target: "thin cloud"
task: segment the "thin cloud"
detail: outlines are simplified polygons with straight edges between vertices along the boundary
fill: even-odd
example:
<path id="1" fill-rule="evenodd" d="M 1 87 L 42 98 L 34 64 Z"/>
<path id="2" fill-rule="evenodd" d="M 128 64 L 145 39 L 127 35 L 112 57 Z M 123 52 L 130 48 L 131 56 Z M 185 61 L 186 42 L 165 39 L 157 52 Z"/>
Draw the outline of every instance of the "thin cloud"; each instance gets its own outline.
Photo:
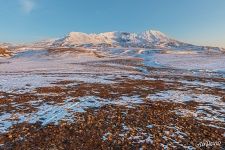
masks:
<path id="1" fill-rule="evenodd" d="M 33 11 L 35 7 L 36 3 L 35 4 L 35 0 L 20 0 L 21 5 L 22 9 L 25 13 L 29 13 Z"/>

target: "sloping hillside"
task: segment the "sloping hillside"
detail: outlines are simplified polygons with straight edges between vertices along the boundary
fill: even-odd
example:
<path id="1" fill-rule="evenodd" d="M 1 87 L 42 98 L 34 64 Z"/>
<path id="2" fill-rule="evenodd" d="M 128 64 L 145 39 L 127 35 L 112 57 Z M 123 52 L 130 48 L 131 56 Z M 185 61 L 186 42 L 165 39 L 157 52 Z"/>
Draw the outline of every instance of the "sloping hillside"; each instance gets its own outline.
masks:
<path id="1" fill-rule="evenodd" d="M 12 55 L 12 54 L 8 49 L 4 48 L 1 48 L 0 46 L 0 57 L 8 57 Z"/>

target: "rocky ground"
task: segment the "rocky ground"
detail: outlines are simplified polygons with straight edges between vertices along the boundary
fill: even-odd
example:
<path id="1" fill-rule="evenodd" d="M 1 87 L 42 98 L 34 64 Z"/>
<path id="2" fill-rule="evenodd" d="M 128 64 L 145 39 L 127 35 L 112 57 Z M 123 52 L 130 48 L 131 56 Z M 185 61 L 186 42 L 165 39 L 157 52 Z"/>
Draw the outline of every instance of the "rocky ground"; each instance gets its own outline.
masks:
<path id="1" fill-rule="evenodd" d="M 69 64 L 75 67 L 68 72 L 35 71 L 37 70 L 18 72 L 2 72 L 0 76 L 0 149 L 225 149 L 225 79 L 223 73 L 192 71 L 177 69 L 148 67 L 143 64 L 141 59 L 133 58 L 118 58 L 102 59 L 103 55 L 94 52 L 94 57 L 98 58 L 98 60 L 75 62 Z M 85 68 L 83 72 L 79 71 L 75 72 L 71 70 L 77 67 Z"/>

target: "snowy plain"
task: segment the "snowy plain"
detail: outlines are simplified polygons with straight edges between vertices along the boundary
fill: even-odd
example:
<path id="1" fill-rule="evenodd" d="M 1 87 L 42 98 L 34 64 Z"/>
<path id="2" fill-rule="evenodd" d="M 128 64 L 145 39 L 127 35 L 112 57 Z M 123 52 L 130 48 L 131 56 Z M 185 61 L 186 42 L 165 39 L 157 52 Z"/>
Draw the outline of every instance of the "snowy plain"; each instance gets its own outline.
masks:
<path id="1" fill-rule="evenodd" d="M 50 54 L 48 50 L 38 49 L 33 50 L 27 49 L 17 52 L 12 58 L 0 58 L 0 100 L 10 100 L 5 103 L 0 105 L 3 109 L 0 113 L 0 134 L 6 133 L 14 126 L 21 123 L 28 123 L 32 124 L 40 122 L 44 126 L 51 124 L 57 125 L 62 121 L 75 122 L 74 114 L 79 113 L 84 113 L 89 109 L 99 109 L 107 105 L 122 106 L 132 109 L 141 104 L 149 103 L 166 102 L 177 104 L 185 104 L 191 102 L 199 103 L 194 109 L 181 108 L 172 111 L 180 117 L 193 117 L 198 120 L 203 121 L 211 121 L 212 124 L 207 124 L 207 126 L 212 125 L 217 128 L 222 129 L 225 122 L 224 113 L 225 105 L 222 95 L 215 95 L 218 93 L 203 93 L 203 91 L 217 90 L 223 93 L 225 87 L 225 83 L 223 80 L 225 76 L 225 55 L 215 54 L 211 55 L 203 53 L 193 52 L 188 52 L 167 51 L 155 49 L 129 48 L 115 48 L 101 49 L 97 50 L 93 48 L 87 52 L 81 52 L 75 53 L 71 51 L 53 54 Z M 142 81 L 163 82 L 172 87 L 173 83 L 179 85 L 177 89 L 164 90 L 162 89 L 154 93 L 154 89 L 143 85 L 142 89 L 139 87 L 132 93 L 122 95 L 116 98 L 103 98 L 93 94 L 91 95 L 72 97 L 68 96 L 62 97 L 63 101 L 59 102 L 53 102 L 45 100 L 49 97 L 60 96 L 69 93 L 60 92 L 60 94 L 52 92 L 42 93 L 36 93 L 39 88 L 54 87 L 55 83 L 63 81 L 76 81 L 65 86 L 61 86 L 60 88 L 78 87 L 82 84 L 93 85 L 107 85 L 114 89 L 113 85 L 122 81 Z M 138 136 L 131 136 L 129 140 L 136 141 L 143 143 L 145 142 L 152 143 L 154 140 L 151 134 L 142 132 L 138 127 Z M 39 98 L 27 102 L 9 101 L 23 94 L 28 94 Z M 174 125 L 167 125 L 168 129 L 172 128 L 176 131 L 176 135 L 187 139 L 187 135 Z M 148 91 L 149 95 L 142 97 L 135 92 L 143 89 Z M 124 123 L 121 137 L 125 136 L 130 129 Z M 142 62 L 134 65 L 129 63 L 134 61 L 138 58 Z M 18 112 L 19 109 L 24 110 L 33 108 L 31 112 Z M 155 124 L 149 124 L 146 128 L 154 128 Z M 106 139 L 111 133 L 107 133 L 101 138 Z M 95 53 L 100 54 L 105 57 L 98 57 Z M 200 93 L 195 93 L 195 89 L 199 89 Z M 5 111 L 9 107 L 15 110 Z M 124 60 L 130 62 L 124 65 Z M 173 143 L 182 144 L 174 140 Z M 219 123 L 223 125 L 221 126 L 213 123 Z M 191 75 L 191 79 L 185 77 Z M 87 94 L 93 91 L 87 90 Z M 178 79 L 171 78 L 171 76 L 176 77 Z M 187 149 L 188 146 L 181 145 Z M 102 91 L 96 91 L 97 94 Z M 115 95 L 118 93 L 109 93 Z M 165 138 L 174 138 L 165 136 Z M 221 79 L 217 80 L 218 76 Z"/>

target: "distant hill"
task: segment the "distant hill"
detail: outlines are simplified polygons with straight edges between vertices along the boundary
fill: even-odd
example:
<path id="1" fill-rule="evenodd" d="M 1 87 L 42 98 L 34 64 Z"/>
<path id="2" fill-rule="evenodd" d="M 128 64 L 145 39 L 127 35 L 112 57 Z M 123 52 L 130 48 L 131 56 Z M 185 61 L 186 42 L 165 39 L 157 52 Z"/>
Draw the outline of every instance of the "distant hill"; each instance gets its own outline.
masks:
<path id="1" fill-rule="evenodd" d="M 0 46 L 0 57 L 8 57 L 12 55 L 12 54 L 8 49 L 4 48 L 1 48 Z"/>

